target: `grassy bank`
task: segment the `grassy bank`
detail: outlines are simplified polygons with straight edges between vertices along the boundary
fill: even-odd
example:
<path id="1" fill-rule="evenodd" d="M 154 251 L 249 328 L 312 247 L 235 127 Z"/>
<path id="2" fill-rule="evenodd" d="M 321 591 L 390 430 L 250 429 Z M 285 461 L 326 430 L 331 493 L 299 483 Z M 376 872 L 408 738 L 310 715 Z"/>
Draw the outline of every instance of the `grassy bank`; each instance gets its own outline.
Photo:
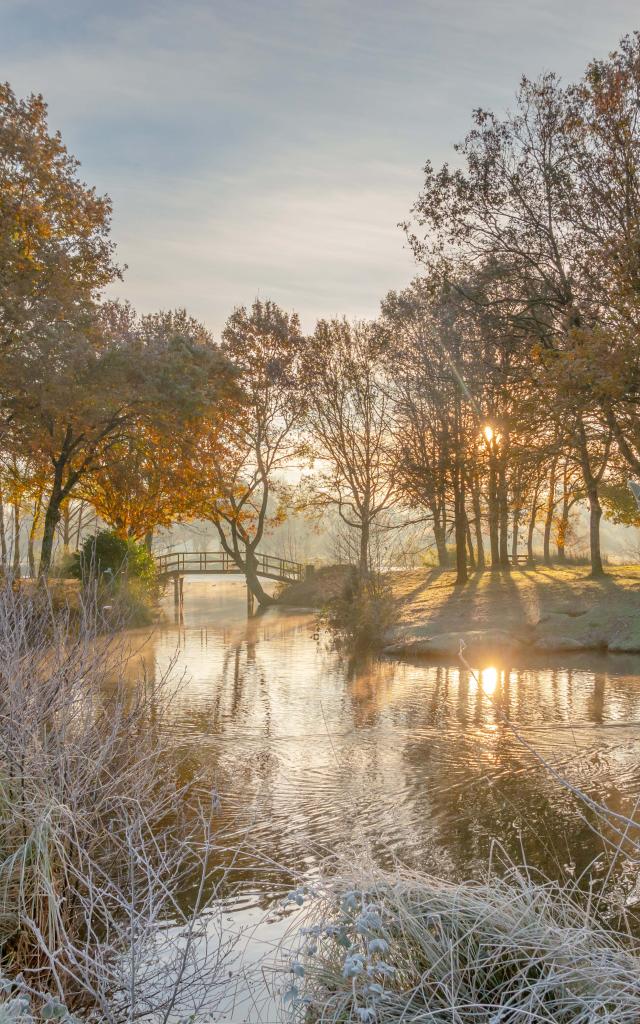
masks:
<path id="1" fill-rule="evenodd" d="M 475 574 L 465 586 L 456 587 L 454 572 L 435 569 L 408 570 L 389 573 L 386 578 L 395 606 L 395 624 L 381 640 L 388 654 L 415 654 L 436 657 L 456 657 L 462 641 L 470 655 L 499 652 L 512 653 L 521 650 L 556 651 L 605 650 L 622 653 L 640 652 L 640 566 L 618 566 L 610 568 L 607 576 L 597 580 L 590 579 L 587 567 L 540 567 L 533 570 L 518 568 L 506 574 L 486 572 Z M 318 573 L 315 589 L 313 579 L 305 584 L 305 604 L 318 607 L 333 599 L 325 580 L 330 579 L 334 589 L 347 578 L 345 570 L 338 567 Z M 287 603 L 295 603 L 297 595 L 295 586 L 286 592 Z"/>

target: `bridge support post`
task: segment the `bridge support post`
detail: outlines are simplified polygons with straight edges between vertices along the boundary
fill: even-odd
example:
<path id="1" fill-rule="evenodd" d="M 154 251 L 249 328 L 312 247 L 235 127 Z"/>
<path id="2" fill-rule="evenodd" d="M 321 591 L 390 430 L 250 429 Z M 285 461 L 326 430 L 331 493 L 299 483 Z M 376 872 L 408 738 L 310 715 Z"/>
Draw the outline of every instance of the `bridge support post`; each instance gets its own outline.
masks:
<path id="1" fill-rule="evenodd" d="M 176 575 L 174 578 L 174 606 L 177 608 L 183 606 L 183 583 L 184 577 Z"/>
<path id="2" fill-rule="evenodd" d="M 247 584 L 247 612 L 248 616 L 252 616 L 254 613 L 255 603 L 255 599 L 253 594 L 249 586 Z"/>

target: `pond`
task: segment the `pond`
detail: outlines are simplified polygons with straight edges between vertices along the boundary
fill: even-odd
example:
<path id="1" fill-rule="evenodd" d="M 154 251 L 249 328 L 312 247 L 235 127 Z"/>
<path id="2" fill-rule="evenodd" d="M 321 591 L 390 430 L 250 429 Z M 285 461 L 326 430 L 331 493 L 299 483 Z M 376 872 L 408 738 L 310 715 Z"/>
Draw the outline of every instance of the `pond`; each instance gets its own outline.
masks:
<path id="1" fill-rule="evenodd" d="M 603 848 L 573 796 L 549 775 L 530 748 L 561 770 L 564 777 L 616 811 L 632 814 L 640 793 L 640 659 L 620 656 L 572 656 L 518 665 L 491 663 L 475 666 L 477 678 L 463 666 L 373 659 L 354 665 L 318 632 L 313 614 L 277 609 L 247 621 L 245 591 L 239 581 L 203 582 L 186 580 L 183 623 L 157 626 L 151 635 L 133 634 L 145 661 L 161 670 L 177 656 L 174 672 L 186 672 L 173 712 L 171 734 L 188 761 L 195 758 L 213 769 L 221 798 L 221 827 L 235 833 L 249 828 L 250 843 L 235 872 L 236 887 L 227 911 L 255 921 L 291 884 L 291 877 L 312 875 L 316 864 L 329 854 L 366 849 L 382 864 L 398 861 L 464 877 L 483 872 L 491 855 L 527 862 L 553 876 L 577 875 L 598 857 L 604 866 Z M 271 926 L 276 936 L 278 914 L 272 915 Z"/>

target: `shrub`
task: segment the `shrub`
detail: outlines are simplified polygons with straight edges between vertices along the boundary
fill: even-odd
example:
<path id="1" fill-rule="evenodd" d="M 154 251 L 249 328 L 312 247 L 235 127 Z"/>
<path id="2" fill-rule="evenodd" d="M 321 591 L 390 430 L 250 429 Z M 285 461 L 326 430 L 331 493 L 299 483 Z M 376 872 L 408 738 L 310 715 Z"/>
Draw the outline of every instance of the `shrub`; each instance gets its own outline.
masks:
<path id="1" fill-rule="evenodd" d="M 119 626 L 144 625 L 152 620 L 152 604 L 157 595 L 157 582 L 155 562 L 146 547 L 131 540 L 123 539 L 111 531 L 102 531 L 85 541 L 81 550 L 73 556 L 68 574 L 82 581 L 85 587 L 97 582 L 96 600 L 105 611 L 105 621 L 112 628 Z"/>
<path id="2" fill-rule="evenodd" d="M 86 539 L 80 551 L 73 558 L 69 571 L 72 577 L 85 580 L 95 576 L 99 578 L 107 577 L 112 580 L 135 579 L 150 590 L 155 582 L 155 563 L 152 556 L 145 546 L 132 540 L 126 540 L 111 531 L 104 530 Z"/>
<path id="3" fill-rule="evenodd" d="M 376 574 L 370 574 L 363 578 L 354 570 L 340 597 L 329 603 L 323 614 L 322 620 L 330 629 L 338 643 L 343 643 L 354 651 L 378 650 L 384 644 L 386 635 L 395 623 L 397 618 L 397 606 L 390 586 L 383 576 Z"/>
<path id="4" fill-rule="evenodd" d="M 323 889 L 311 901 L 302 932 L 303 944 L 295 960 L 287 965 L 291 973 L 284 997 L 299 1024 L 351 1022 L 386 1024 L 415 1021 L 467 1024 L 592 1024 L 596 1021 L 612 1024 L 635 1024 L 640 1018 L 640 954 L 628 938 L 600 925 L 575 885 L 562 887 L 513 870 L 506 878 L 474 883 L 453 884 L 417 874 L 387 874 L 371 868 L 363 876 L 345 875 Z"/>
<path id="5" fill-rule="evenodd" d="M 66 616 L 54 614 L 44 594 L 35 602 L 7 586 L 0 590 L 0 971 L 38 1011 L 56 1000 L 72 1014 L 85 1014 L 115 1024 L 141 1017 L 164 1022 L 170 1014 L 196 1013 L 205 998 L 213 1006 L 226 947 L 214 937 L 217 915 L 212 909 L 205 938 L 198 933 L 198 958 L 194 954 L 197 922 L 216 894 L 213 879 L 220 863 L 213 829 L 215 798 L 209 779 L 196 772 L 185 782 L 169 740 L 168 718 L 175 690 L 168 677 L 133 679 L 131 659 L 122 645 L 95 634 L 100 610 L 84 603 L 72 630 Z M 0 995 L 0 1018 L 13 995 L 6 987 Z"/>

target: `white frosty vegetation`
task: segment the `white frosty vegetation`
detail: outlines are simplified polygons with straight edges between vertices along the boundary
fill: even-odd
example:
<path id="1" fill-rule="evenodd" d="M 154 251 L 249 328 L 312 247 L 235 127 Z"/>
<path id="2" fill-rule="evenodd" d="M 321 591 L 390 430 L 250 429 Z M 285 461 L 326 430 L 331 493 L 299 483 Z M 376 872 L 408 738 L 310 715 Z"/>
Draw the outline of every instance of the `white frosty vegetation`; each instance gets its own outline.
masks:
<path id="1" fill-rule="evenodd" d="M 0 593 L 0 948 L 2 975 L 0 1019 L 85 1015 L 116 1024 L 143 1016 L 157 1023 L 214 1006 L 230 945 L 222 940 L 214 900 L 220 879 L 220 859 L 213 828 L 215 796 L 207 779 L 191 774 L 183 780 L 175 753 L 168 747 L 166 722 L 175 688 L 169 681 L 170 671 L 160 678 L 132 680 L 132 661 L 114 642 L 95 633 L 95 607 L 83 606 L 76 621 L 53 613 L 44 594 L 40 601 L 24 600 L 7 585 Z"/>
<path id="2" fill-rule="evenodd" d="M 425 1022 L 454 1024 L 588 1024 L 635 1024 L 640 1018 L 640 951 L 629 938 L 604 926 L 574 882 L 565 885 L 535 880 L 527 873 L 511 870 L 506 877 L 456 884 L 405 871 L 387 874 L 371 866 L 359 873 L 338 872 L 338 878 L 314 889 L 307 901 L 299 953 L 281 968 L 290 976 L 282 999 L 290 1020 L 307 1024 Z"/>
<path id="3" fill-rule="evenodd" d="M 491 871 L 486 880 L 456 883 L 405 870 L 387 874 L 368 861 L 357 871 L 350 865 L 334 867 L 324 883 L 290 893 L 289 901 L 305 905 L 300 946 L 293 959 L 286 953 L 278 967 L 288 979 L 283 990 L 283 1010 L 295 1024 L 393 1024 L 411 1021 L 462 1024 L 631 1024 L 640 1020 L 640 941 L 633 934 L 624 906 L 621 915 L 626 930 L 612 928 L 613 902 L 610 883 L 622 858 L 636 876 L 640 859 L 640 825 L 635 815 L 627 817 L 603 805 L 567 780 L 527 742 L 507 719 L 503 722 L 558 785 L 568 788 L 576 800 L 580 818 L 600 836 L 609 868 L 597 891 L 585 886 L 586 876 L 560 884 L 509 864 L 502 878 Z"/>

